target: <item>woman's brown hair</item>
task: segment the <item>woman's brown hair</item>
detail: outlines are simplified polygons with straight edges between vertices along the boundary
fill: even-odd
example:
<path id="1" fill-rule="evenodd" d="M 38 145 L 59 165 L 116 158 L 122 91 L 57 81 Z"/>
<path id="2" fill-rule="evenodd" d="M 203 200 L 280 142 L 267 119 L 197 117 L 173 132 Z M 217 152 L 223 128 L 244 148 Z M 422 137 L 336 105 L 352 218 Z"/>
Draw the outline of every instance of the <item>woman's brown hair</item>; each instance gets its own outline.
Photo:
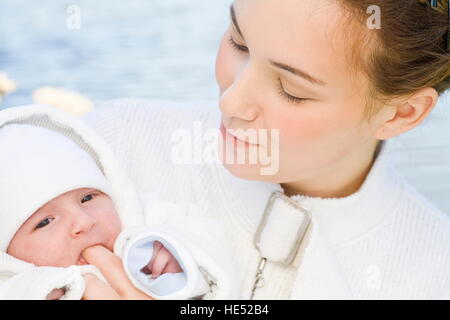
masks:
<path id="1" fill-rule="evenodd" d="M 449 0 L 435 0 L 434 8 L 429 0 L 339 0 L 343 6 L 347 24 L 351 29 L 345 34 L 353 34 L 353 43 L 351 49 L 351 62 L 354 68 L 360 70 L 367 77 L 370 87 L 366 98 L 367 106 L 365 111 L 364 118 L 369 119 L 378 109 L 378 105 L 387 103 L 394 98 L 407 97 L 422 88 L 429 87 L 435 88 L 439 95 L 450 88 L 450 54 L 447 47 L 449 28 Z M 369 17 L 368 8 L 374 5 L 379 7 L 381 27 L 377 29 L 368 29 L 367 22 Z"/>

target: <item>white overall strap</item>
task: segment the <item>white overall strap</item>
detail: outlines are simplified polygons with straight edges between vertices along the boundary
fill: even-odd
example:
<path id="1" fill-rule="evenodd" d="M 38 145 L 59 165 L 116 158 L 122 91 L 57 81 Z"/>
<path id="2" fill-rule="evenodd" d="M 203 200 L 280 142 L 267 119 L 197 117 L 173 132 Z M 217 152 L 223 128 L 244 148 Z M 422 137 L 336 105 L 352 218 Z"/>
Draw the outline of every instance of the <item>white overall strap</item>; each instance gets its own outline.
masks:
<path id="1" fill-rule="evenodd" d="M 308 231 L 311 224 L 311 215 L 308 210 L 280 192 L 274 192 L 270 198 L 259 227 L 255 236 L 255 245 L 263 257 L 270 261 L 298 267 L 300 261 L 301 249 L 307 241 Z"/>
<path id="2" fill-rule="evenodd" d="M 297 268 L 297 277 L 293 285 L 290 297 L 292 299 L 347 299 L 351 298 L 350 290 L 344 278 L 340 273 L 339 268 L 320 231 L 320 226 L 313 222 L 312 216 L 309 210 L 280 192 L 274 192 L 270 198 L 254 240 L 257 248 L 260 252 L 262 258 L 260 267 L 256 276 L 253 294 L 264 282 L 263 270 L 266 262 L 274 262 Z"/>

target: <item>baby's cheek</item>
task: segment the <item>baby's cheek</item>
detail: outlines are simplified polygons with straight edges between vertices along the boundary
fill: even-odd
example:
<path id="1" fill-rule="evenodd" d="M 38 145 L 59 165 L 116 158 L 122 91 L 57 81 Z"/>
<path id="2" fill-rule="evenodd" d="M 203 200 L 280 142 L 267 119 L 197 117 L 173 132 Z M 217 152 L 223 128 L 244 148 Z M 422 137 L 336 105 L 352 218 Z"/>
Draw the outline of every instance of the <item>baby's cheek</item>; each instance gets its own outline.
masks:
<path id="1" fill-rule="evenodd" d="M 122 227 L 121 222 L 118 216 L 115 212 L 104 219 L 100 222 L 100 227 L 102 231 L 102 236 L 103 240 L 102 241 L 105 245 L 110 251 L 113 251 L 114 245 L 115 242 L 117 238 L 122 230 Z"/>
<path id="2" fill-rule="evenodd" d="M 53 240 L 36 241 L 31 250 L 31 262 L 38 266 L 48 266 L 63 267 L 70 266 L 76 262 L 71 260 L 73 260 L 72 248 L 64 241 L 60 239 L 51 239 Z"/>

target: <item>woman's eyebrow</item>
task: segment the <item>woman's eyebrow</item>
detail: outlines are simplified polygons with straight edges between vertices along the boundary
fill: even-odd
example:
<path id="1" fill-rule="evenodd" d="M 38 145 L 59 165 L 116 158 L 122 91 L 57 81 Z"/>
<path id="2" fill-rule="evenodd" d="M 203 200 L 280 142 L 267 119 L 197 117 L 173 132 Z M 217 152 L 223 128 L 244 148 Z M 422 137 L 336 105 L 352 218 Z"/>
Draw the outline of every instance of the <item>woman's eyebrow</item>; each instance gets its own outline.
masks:
<path id="1" fill-rule="evenodd" d="M 312 76 L 306 72 L 287 65 L 285 64 L 273 61 L 270 61 L 271 64 L 276 67 L 289 72 L 306 80 L 314 85 L 325 86 L 326 84 L 325 82 Z M 235 28 L 238 33 L 242 38 L 243 39 L 245 39 L 243 35 L 237 20 L 235 10 L 233 4 L 230 7 L 230 14 L 231 20 Z"/>
<path id="2" fill-rule="evenodd" d="M 274 66 L 278 68 L 289 72 L 306 80 L 314 85 L 325 86 L 326 84 L 324 81 L 317 79 L 312 76 L 304 71 L 295 68 L 278 62 L 272 61 L 269 62 Z"/>
<path id="3" fill-rule="evenodd" d="M 243 39 L 245 39 L 242 33 L 237 20 L 233 4 L 230 7 L 230 14 L 232 22 L 235 28 L 238 33 L 242 38 Z"/>

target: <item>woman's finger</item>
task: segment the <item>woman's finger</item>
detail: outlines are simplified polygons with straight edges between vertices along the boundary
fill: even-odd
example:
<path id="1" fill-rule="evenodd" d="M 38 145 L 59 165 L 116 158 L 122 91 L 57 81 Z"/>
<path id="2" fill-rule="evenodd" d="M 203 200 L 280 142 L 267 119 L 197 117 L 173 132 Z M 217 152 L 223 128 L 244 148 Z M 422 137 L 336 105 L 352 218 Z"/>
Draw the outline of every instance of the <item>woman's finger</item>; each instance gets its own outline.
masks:
<path id="1" fill-rule="evenodd" d="M 83 300 L 116 300 L 120 299 L 119 295 L 107 284 L 96 276 L 92 274 L 85 274 L 83 276 L 85 280 L 85 291 L 83 295 Z"/>
<path id="2" fill-rule="evenodd" d="M 105 278 L 115 291 L 121 296 L 125 295 L 135 288 L 134 287 L 125 272 L 123 268 L 121 259 L 114 254 L 103 246 L 93 246 L 85 250 L 82 255 L 85 260 L 89 263 L 97 267 L 101 272 Z"/>

